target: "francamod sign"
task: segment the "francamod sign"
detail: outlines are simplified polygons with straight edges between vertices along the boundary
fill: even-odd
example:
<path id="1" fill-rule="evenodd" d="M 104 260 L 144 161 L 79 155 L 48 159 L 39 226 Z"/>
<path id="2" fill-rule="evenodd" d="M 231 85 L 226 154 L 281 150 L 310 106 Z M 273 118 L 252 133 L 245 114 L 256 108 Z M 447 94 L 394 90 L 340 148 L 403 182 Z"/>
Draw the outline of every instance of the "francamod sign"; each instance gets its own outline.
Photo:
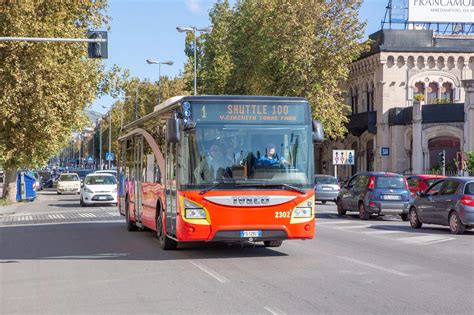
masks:
<path id="1" fill-rule="evenodd" d="M 474 0 L 409 0 L 409 14 L 408 18 L 409 22 L 421 22 L 444 23 L 474 23 Z"/>

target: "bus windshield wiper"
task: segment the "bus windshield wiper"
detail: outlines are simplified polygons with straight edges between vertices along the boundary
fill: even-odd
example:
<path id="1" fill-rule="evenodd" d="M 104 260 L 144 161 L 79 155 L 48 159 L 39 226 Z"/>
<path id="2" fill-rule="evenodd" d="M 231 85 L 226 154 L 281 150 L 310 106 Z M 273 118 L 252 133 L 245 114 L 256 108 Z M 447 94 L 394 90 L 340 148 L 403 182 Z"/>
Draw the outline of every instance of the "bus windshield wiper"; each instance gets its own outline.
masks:
<path id="1" fill-rule="evenodd" d="M 212 190 L 216 188 L 222 184 L 232 182 L 230 183 L 235 183 L 235 180 L 230 178 L 226 179 L 222 179 L 213 183 L 214 184 L 200 191 L 199 194 L 202 195 L 206 193 L 211 190 Z"/>
<path id="2" fill-rule="evenodd" d="M 237 187 L 262 187 L 275 186 L 279 186 L 284 188 L 290 190 L 298 192 L 302 194 L 306 194 L 306 191 L 303 190 L 299 188 L 288 184 L 282 183 L 276 183 L 271 181 L 261 180 L 249 180 L 249 182 L 247 183 L 241 183 L 234 185 Z"/>

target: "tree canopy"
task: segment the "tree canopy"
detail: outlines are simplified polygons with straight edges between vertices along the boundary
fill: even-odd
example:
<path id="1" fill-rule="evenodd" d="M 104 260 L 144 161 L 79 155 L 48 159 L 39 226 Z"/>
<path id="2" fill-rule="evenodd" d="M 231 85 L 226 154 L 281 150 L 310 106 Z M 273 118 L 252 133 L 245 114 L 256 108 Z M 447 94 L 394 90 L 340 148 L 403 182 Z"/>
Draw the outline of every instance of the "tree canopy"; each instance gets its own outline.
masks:
<path id="1" fill-rule="evenodd" d="M 358 11 L 362 0 L 311 1 L 303 0 L 238 0 L 232 9 L 226 0 L 214 5 L 210 12 L 212 32 L 200 35 L 198 41 L 198 93 L 207 94 L 281 95 L 306 97 L 312 105 L 313 117 L 323 122 L 327 135 L 333 139 L 342 137 L 346 130 L 344 126 L 346 106 L 343 101 L 343 92 L 340 85 L 349 75 L 348 65 L 359 56 L 364 47 L 361 43 L 365 24 L 358 21 Z M 189 62 L 185 70 L 185 78 L 192 81 L 193 61 L 192 38 L 190 33 L 187 38 L 187 53 Z"/>

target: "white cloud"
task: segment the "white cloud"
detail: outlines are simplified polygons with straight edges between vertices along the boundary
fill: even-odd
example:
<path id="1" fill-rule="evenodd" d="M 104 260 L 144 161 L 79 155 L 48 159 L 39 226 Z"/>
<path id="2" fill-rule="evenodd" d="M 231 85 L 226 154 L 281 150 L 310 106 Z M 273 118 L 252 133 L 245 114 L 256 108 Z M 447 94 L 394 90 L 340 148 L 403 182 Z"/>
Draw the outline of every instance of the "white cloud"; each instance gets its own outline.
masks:
<path id="1" fill-rule="evenodd" d="M 186 5 L 189 11 L 194 14 L 200 14 L 202 11 L 201 1 L 199 0 L 186 0 Z"/>

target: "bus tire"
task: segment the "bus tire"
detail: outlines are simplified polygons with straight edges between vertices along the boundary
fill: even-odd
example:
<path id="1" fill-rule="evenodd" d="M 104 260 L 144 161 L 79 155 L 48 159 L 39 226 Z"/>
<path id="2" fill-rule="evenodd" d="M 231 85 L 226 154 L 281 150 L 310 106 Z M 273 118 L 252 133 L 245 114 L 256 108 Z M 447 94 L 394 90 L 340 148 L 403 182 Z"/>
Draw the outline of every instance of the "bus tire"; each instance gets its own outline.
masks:
<path id="1" fill-rule="evenodd" d="M 135 231 L 137 230 L 137 226 L 136 225 L 130 218 L 130 209 L 129 200 L 127 196 L 125 204 L 125 211 L 126 227 L 127 231 Z"/>
<path id="2" fill-rule="evenodd" d="M 267 247 L 279 247 L 281 246 L 283 241 L 281 240 L 273 240 L 269 241 L 264 241 L 264 246 Z"/>
<path id="3" fill-rule="evenodd" d="M 177 248 L 178 243 L 174 240 L 170 238 L 166 235 L 162 221 L 162 215 L 163 211 L 160 210 L 162 209 L 158 209 L 159 213 L 157 217 L 156 228 L 156 234 L 160 244 L 160 247 L 164 250 L 173 250 Z"/>

